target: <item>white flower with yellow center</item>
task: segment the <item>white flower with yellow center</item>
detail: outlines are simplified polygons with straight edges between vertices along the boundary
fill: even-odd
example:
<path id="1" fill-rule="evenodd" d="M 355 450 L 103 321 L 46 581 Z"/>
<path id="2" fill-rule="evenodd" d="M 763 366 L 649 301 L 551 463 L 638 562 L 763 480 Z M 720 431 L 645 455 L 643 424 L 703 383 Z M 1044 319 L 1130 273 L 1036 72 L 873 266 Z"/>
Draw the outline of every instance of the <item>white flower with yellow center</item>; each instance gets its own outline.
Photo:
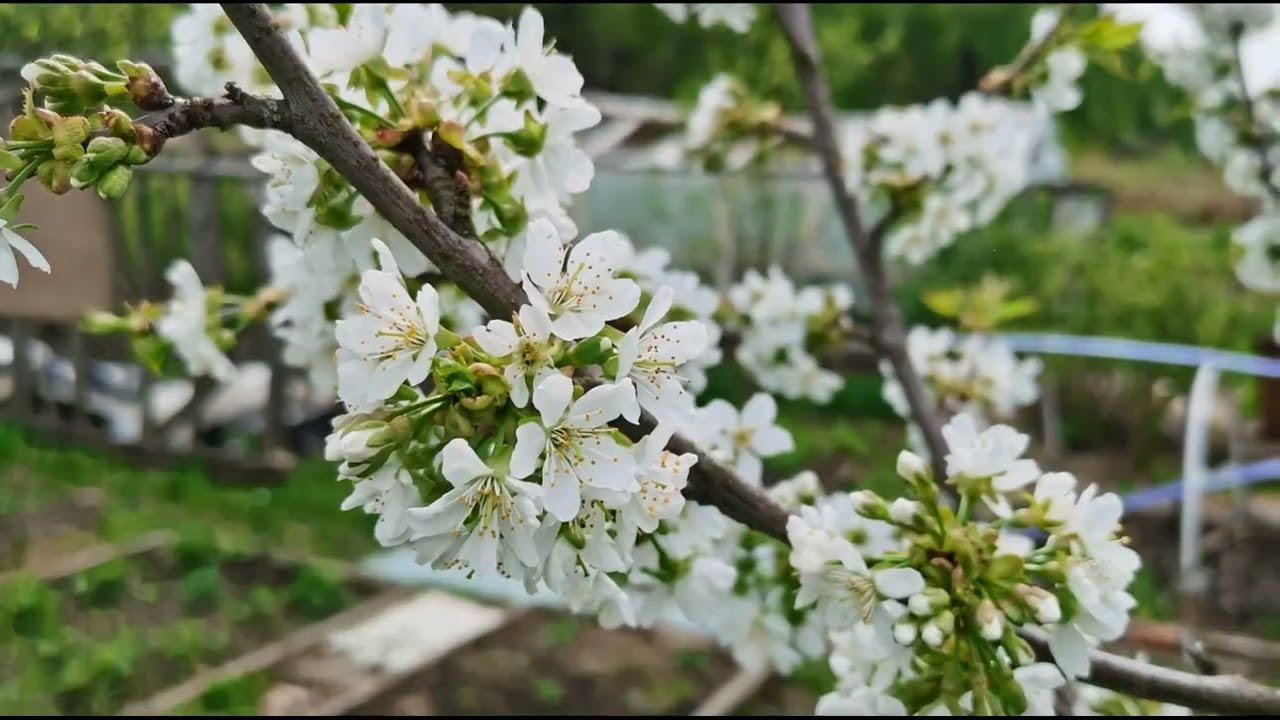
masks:
<path id="1" fill-rule="evenodd" d="M 370 409 L 391 396 L 407 381 L 414 385 L 422 383 L 430 372 L 437 348 L 435 336 L 440 326 L 438 295 L 433 287 L 424 284 L 415 300 L 410 297 L 391 252 L 383 242 L 375 240 L 373 244 L 380 260 L 381 270 L 367 270 L 361 275 L 359 315 L 339 320 L 336 325 L 339 397 L 353 410 Z"/>
<path id="2" fill-rule="evenodd" d="M 569 250 L 567 267 L 565 262 L 566 250 L 550 220 L 540 218 L 530 222 L 527 230 L 523 269 L 523 285 L 532 305 L 542 310 L 553 318 L 552 329 L 555 335 L 569 341 L 594 336 L 603 329 L 606 322 L 627 315 L 637 306 L 642 291 L 633 280 L 614 277 L 616 272 L 631 253 L 628 243 L 616 232 L 610 231 L 591 234 Z"/>
<path id="3" fill-rule="evenodd" d="M 629 494 L 639 489 L 634 456 L 616 440 L 608 423 L 617 418 L 626 406 L 632 392 L 626 380 L 617 385 L 601 385 L 590 390 L 573 402 L 573 381 L 564 375 L 554 374 L 543 380 L 533 391 L 533 404 L 541 416 L 541 421 L 522 424 L 517 430 L 517 440 L 512 460 L 512 471 L 521 478 L 532 473 L 540 457 L 545 510 L 556 519 L 565 523 L 575 518 L 580 509 L 583 489 L 592 488 Z"/>
<path id="4" fill-rule="evenodd" d="M 503 376 L 510 389 L 511 399 L 515 407 L 522 408 L 528 404 L 530 392 L 530 381 L 535 386 L 544 378 L 556 372 L 553 364 L 551 320 L 544 311 L 529 304 L 521 307 L 515 321 L 492 320 L 485 327 L 477 328 L 473 333 L 474 339 L 486 353 L 499 358 L 509 358 L 503 369 Z"/>
<path id="5" fill-rule="evenodd" d="M 412 540 L 437 546 L 437 554 L 457 545 L 456 561 L 482 574 L 496 574 L 500 560 L 509 569 L 512 556 L 525 566 L 533 567 L 540 563 L 533 535 L 539 526 L 537 500 L 542 490 L 535 484 L 517 479 L 512 473 L 501 472 L 484 463 L 463 438 L 455 438 L 441 450 L 442 472 L 453 488 L 428 506 L 409 510 L 409 523 L 414 532 Z"/>
<path id="6" fill-rule="evenodd" d="M 617 380 L 630 377 L 636 389 L 636 402 L 623 414 L 632 423 L 638 422 L 641 408 L 652 414 L 660 424 L 683 427 L 695 410 L 693 395 L 684 388 L 685 380 L 677 374 L 677 370 L 703 353 L 707 345 L 707 331 L 701 322 L 683 321 L 656 324 L 672 308 L 673 290 L 664 286 L 654 295 L 639 326 L 627 332 L 619 344 Z"/>

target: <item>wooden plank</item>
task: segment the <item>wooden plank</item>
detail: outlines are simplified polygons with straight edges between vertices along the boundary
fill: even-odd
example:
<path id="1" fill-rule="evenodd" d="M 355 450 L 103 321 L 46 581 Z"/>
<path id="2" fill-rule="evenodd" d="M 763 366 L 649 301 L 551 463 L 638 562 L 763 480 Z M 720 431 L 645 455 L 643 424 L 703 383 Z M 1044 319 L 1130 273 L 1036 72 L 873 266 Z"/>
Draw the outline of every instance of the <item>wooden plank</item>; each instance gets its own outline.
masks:
<path id="1" fill-rule="evenodd" d="M 171 714 L 173 709 L 197 698 L 211 685 L 265 670 L 318 645 L 333 631 L 359 621 L 384 609 L 414 592 L 407 588 L 391 588 L 379 595 L 349 610 L 305 627 L 278 641 L 258 648 L 217 667 L 197 674 L 180 683 L 141 701 L 129 704 L 119 712 L 118 716 L 150 716 Z"/>
<path id="2" fill-rule="evenodd" d="M 385 671 L 367 675 L 338 695 L 308 708 L 299 714 L 310 716 L 333 716 L 357 714 L 360 708 L 396 691 L 425 668 L 467 645 L 503 627 L 524 613 L 483 605 L 442 591 L 428 591 L 408 602 L 419 603 L 426 601 L 430 607 L 424 607 L 423 619 L 430 621 L 435 629 L 432 639 L 434 643 L 412 665 L 392 671 Z M 359 672 L 353 664 L 353 676 L 359 677 Z M 352 627 L 349 631 L 358 632 L 359 628 Z"/>
<path id="3" fill-rule="evenodd" d="M 772 675 L 771 669 L 766 666 L 742 669 L 705 699 L 690 715 L 695 716 L 728 716 L 759 691 Z"/>
<path id="4" fill-rule="evenodd" d="M 188 234 L 190 256 L 198 274 L 206 286 L 219 285 L 225 283 L 226 269 L 221 247 L 220 212 L 217 176 L 201 167 L 190 175 Z"/>
<path id="5" fill-rule="evenodd" d="M 0 573 L 0 586 L 18 577 L 34 574 L 38 578 L 45 581 L 55 581 L 60 580 L 113 560 L 143 554 L 165 547 L 173 542 L 174 534 L 166 530 L 146 533 L 121 543 L 102 543 L 65 556 L 55 562 L 35 570 L 17 570 Z"/>

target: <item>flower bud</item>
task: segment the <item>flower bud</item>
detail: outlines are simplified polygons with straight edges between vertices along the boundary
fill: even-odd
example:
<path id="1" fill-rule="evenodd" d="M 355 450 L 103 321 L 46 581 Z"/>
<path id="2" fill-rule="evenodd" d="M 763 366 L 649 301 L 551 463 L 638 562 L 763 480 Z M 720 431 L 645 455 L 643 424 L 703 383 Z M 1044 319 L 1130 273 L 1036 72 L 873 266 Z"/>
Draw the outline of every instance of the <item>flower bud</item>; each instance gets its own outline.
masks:
<path id="1" fill-rule="evenodd" d="M 70 145 L 79 146 L 89 139 L 90 129 L 87 118 L 79 116 L 63 117 L 51 126 L 52 136 L 56 146 L 63 146 Z"/>
<path id="2" fill-rule="evenodd" d="M 906 480 L 927 480 L 930 472 L 928 464 L 921 456 L 906 450 L 902 450 L 897 457 L 897 473 Z"/>
<path id="3" fill-rule="evenodd" d="M 984 599 L 978 606 L 976 613 L 976 620 L 981 636 L 991 642 L 996 642 L 1002 637 L 1004 629 L 1004 617 L 990 599 Z"/>
<path id="4" fill-rule="evenodd" d="M 106 168 L 124 159 L 129 151 L 129 147 L 125 140 L 115 137 L 100 137 L 92 138 L 87 147 L 87 152 L 95 166 L 99 168 Z"/>
<path id="5" fill-rule="evenodd" d="M 923 508 L 920 503 L 906 498 L 897 498 L 890 504 L 889 511 L 890 516 L 893 521 L 901 525 L 909 526 L 914 525 L 917 519 L 922 513 Z"/>
<path id="6" fill-rule="evenodd" d="M 146 111 L 154 111 L 166 109 L 174 104 L 174 99 L 157 73 L 147 63 L 133 63 L 123 59 L 117 66 L 128 77 L 125 84 L 130 100 L 139 108 Z"/>
<path id="7" fill-rule="evenodd" d="M 569 359 L 575 366 L 582 367 L 603 363 L 611 355 L 613 348 L 613 343 L 608 337 L 596 336 L 583 340 L 577 344 L 569 354 Z"/>
<path id="8" fill-rule="evenodd" d="M 945 590 L 935 587 L 930 587 L 910 597 L 908 601 L 908 609 L 912 614 L 922 617 L 927 617 L 948 606 L 952 600 Z"/>
<path id="9" fill-rule="evenodd" d="M 860 490 L 849 493 L 855 508 L 858 513 L 866 517 L 885 521 L 889 520 L 889 510 L 885 501 L 874 492 L 867 490 Z"/>
<path id="10" fill-rule="evenodd" d="M 939 627 L 930 620 L 923 628 L 920 633 L 921 639 L 930 647 L 935 649 L 941 646 L 946 639 L 945 635 Z"/>
<path id="11" fill-rule="evenodd" d="M 917 638 L 919 633 L 917 626 L 908 619 L 904 619 L 893 625 L 893 634 L 895 641 L 904 646 L 909 646 L 913 644 Z"/>
<path id="12" fill-rule="evenodd" d="M 37 169 L 37 176 L 42 184 L 53 193 L 60 195 L 69 192 L 73 187 L 71 176 L 71 169 L 75 163 L 58 159 L 45 161 Z"/>
<path id="13" fill-rule="evenodd" d="M 105 200 L 118 200 L 126 193 L 132 178 L 132 167 L 123 164 L 114 166 L 103 175 L 97 182 L 97 190 L 100 197 Z"/>
<path id="14" fill-rule="evenodd" d="M 515 100 L 519 103 L 532 99 L 536 94 L 531 81 L 525 73 L 521 70 L 517 70 L 506 77 L 502 85 L 501 90 L 502 94 Z"/>
<path id="15" fill-rule="evenodd" d="M 1038 621 L 1043 624 L 1051 624 L 1059 622 L 1062 617 L 1061 607 L 1055 595 L 1042 588 L 1021 584 L 1015 587 L 1015 591 L 1019 593 L 1030 608 Z"/>
<path id="16" fill-rule="evenodd" d="M 52 155 L 54 159 L 64 161 L 73 162 L 84 156 L 84 150 L 82 146 L 77 144 L 69 145 L 57 145 L 53 148 Z"/>

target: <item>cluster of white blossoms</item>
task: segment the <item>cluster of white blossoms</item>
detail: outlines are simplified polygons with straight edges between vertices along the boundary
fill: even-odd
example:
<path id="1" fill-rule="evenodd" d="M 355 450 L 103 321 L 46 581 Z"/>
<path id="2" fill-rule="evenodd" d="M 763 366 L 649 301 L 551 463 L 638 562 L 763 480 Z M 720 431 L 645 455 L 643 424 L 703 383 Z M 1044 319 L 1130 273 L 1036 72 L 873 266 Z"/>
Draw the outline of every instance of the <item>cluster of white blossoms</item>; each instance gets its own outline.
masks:
<path id="1" fill-rule="evenodd" d="M 686 4 L 664 3 L 653 5 L 676 23 L 685 23 L 691 16 L 696 17 L 702 28 L 710 28 L 720 24 L 740 34 L 747 32 L 756 19 L 757 11 L 756 4 L 713 3 L 705 4 Z"/>
<path id="2" fill-rule="evenodd" d="M 799 606 L 813 606 L 832 630 L 831 666 L 839 681 L 835 691 L 819 700 L 819 714 L 872 715 L 1052 715 L 1053 689 L 1088 673 L 1090 649 L 1124 634 L 1134 599 L 1126 590 L 1141 565 L 1138 557 L 1117 534 L 1122 508 L 1120 497 L 1092 486 L 1077 490 L 1075 478 L 1066 472 L 1043 473 L 1034 461 L 1022 458 L 1030 438 L 1000 424 L 979 432 L 973 418 L 961 413 L 945 427 L 947 483 L 962 499 L 955 511 L 942 504 L 926 461 L 906 450 L 899 456 L 898 471 L 908 486 L 906 495 L 890 503 L 865 490 L 852 494 L 856 513 L 892 526 L 899 540 L 878 554 L 860 549 L 833 519 L 806 512 L 790 519 L 791 561 L 800 578 Z M 1029 644 L 1017 634 L 1020 628 L 1037 628 L 1048 635 L 1054 663 L 1037 662 Z M 977 522 L 972 514 L 980 504 L 992 512 L 992 522 Z"/>
<path id="3" fill-rule="evenodd" d="M 1187 91 L 1194 104 L 1195 137 L 1199 148 L 1206 158 L 1222 169 L 1226 185 L 1239 194 L 1260 201 L 1261 213 L 1236 229 L 1232 239 L 1239 250 L 1235 270 L 1242 285 L 1263 293 L 1280 293 L 1280 269 L 1276 249 L 1280 247 L 1280 104 L 1276 91 L 1280 89 L 1280 73 L 1275 72 L 1273 32 L 1268 30 L 1276 21 L 1274 6 L 1267 4 L 1219 4 L 1185 4 L 1170 12 L 1177 12 L 1186 27 L 1175 37 L 1144 36 L 1147 53 L 1161 65 L 1167 80 Z"/>
<path id="4" fill-rule="evenodd" d="M 952 328 L 915 326 L 907 334 L 907 355 L 924 382 L 926 391 L 934 406 L 949 414 L 966 413 L 983 425 L 1000 420 L 1009 420 L 1016 411 L 1035 402 L 1039 396 L 1038 378 L 1044 363 L 1038 358 L 1019 358 L 998 336 L 985 333 L 971 333 L 960 337 Z M 880 369 L 885 381 L 882 390 L 883 399 L 905 420 L 910 421 L 912 416 L 906 396 L 889 363 L 881 360 Z M 918 427 L 912 423 L 907 433 L 918 452 L 926 452 Z"/>
<path id="5" fill-rule="evenodd" d="M 729 289 L 727 296 L 733 317 L 727 326 L 740 338 L 733 357 L 762 388 L 790 399 L 806 399 L 819 404 L 827 404 L 843 385 L 843 377 L 820 366 L 812 351 L 846 340 L 849 326 L 847 315 L 853 304 L 853 291 L 848 285 L 837 283 L 826 286 L 809 286 L 797 288 L 789 277 L 776 266 L 772 266 L 763 274 L 753 269 L 747 270 L 740 282 Z"/>

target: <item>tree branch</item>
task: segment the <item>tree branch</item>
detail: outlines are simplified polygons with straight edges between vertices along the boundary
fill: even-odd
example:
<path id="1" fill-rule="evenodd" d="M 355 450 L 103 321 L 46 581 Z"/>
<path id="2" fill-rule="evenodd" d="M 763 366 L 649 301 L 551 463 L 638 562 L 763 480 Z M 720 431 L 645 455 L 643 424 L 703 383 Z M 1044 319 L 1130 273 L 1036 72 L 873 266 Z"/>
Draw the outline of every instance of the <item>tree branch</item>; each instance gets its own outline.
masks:
<path id="1" fill-rule="evenodd" d="M 446 226 L 438 216 L 424 207 L 412 191 L 387 167 L 357 133 L 274 24 L 271 14 L 263 4 L 223 4 L 223 9 L 281 91 L 292 110 L 290 134 L 313 149 L 362 194 L 377 211 L 493 317 L 510 317 L 528 298 L 484 244 L 470 241 Z M 787 513 L 683 438 L 676 435 L 668 445 L 675 452 L 692 452 L 699 458 L 691 471 L 687 497 L 715 506 L 732 519 L 786 542 Z M 657 426 L 650 414 L 643 412 L 639 426 L 621 423 L 616 426 L 632 438 L 643 437 Z"/>
<path id="2" fill-rule="evenodd" d="M 1229 715 L 1275 715 L 1280 712 L 1280 690 L 1252 682 L 1238 675 L 1203 675 L 1171 669 L 1095 650 L 1090 656 L 1090 675 L 1085 681 L 1094 685 L 1131 695 Z M 1030 643 L 1041 661 L 1053 662 L 1047 637 L 1040 631 L 1024 628 L 1018 634 Z"/>
<path id="3" fill-rule="evenodd" d="M 813 120 L 813 147 L 821 160 L 824 172 L 833 194 L 837 210 L 858 262 L 859 270 L 871 300 L 873 344 L 878 353 L 889 361 L 903 389 L 915 422 L 921 429 L 929 455 L 935 478 L 946 478 L 945 467 L 946 444 L 941 433 L 942 424 L 936 406 L 930 401 L 921 377 L 911 362 L 906 350 L 906 332 L 875 239 L 862 222 L 856 200 L 845 185 L 840 151 L 836 139 L 834 116 L 829 87 L 821 75 L 820 58 L 808 4 L 777 4 L 776 10 L 790 47 L 796 72 L 803 86 Z"/>
<path id="4" fill-rule="evenodd" d="M 994 68 L 987 73 L 979 82 L 978 89 L 984 93 L 994 95 L 1002 94 L 1045 53 L 1064 24 L 1071 4 L 1063 4 L 1058 7 L 1059 15 L 1054 24 L 1039 41 L 1028 43 L 1011 64 Z"/>

